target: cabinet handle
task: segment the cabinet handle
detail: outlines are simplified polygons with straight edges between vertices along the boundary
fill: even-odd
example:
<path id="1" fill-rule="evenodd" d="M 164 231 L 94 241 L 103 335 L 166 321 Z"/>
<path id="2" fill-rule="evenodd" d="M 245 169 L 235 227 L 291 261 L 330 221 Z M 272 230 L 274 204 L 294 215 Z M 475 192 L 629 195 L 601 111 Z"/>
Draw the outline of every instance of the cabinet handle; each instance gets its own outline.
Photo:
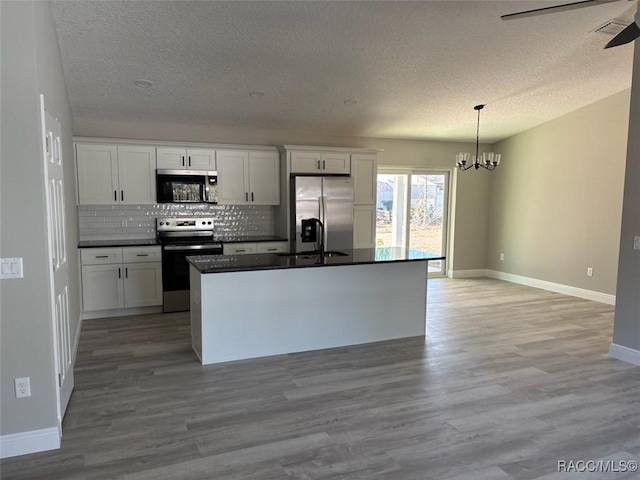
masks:
<path id="1" fill-rule="evenodd" d="M 180 157 L 182 158 L 182 165 L 183 167 L 186 166 L 185 163 L 185 156 Z"/>
<path id="2" fill-rule="evenodd" d="M 317 169 L 320 170 L 320 160 L 318 160 L 317 163 Z"/>
<path id="3" fill-rule="evenodd" d="M 110 256 L 106 255 L 98 255 L 94 258 L 107 258 Z"/>
<path id="4" fill-rule="evenodd" d="M 125 267 L 125 278 L 128 278 L 128 267 Z"/>
<path id="5" fill-rule="evenodd" d="M 124 193 L 122 189 L 121 192 L 121 201 L 124 201 Z"/>
<path id="6" fill-rule="evenodd" d="M 145 257 L 149 256 L 149 254 L 136 254 L 137 257 Z"/>
<path id="7" fill-rule="evenodd" d="M 189 156 L 188 159 L 188 165 L 190 168 L 191 164 L 191 156 Z"/>
<path id="8" fill-rule="evenodd" d="M 277 251 L 277 248 L 268 248 L 267 251 Z"/>
<path id="9" fill-rule="evenodd" d="M 246 249 L 236 249 L 237 254 L 238 253 L 241 253 L 246 252 Z"/>
<path id="10" fill-rule="evenodd" d="M 245 192 L 245 201 L 249 202 L 248 201 L 248 192 Z"/>
<path id="11" fill-rule="evenodd" d="M 251 196 L 251 200 L 253 203 L 254 199 L 254 194 L 252 191 Z"/>
<path id="12" fill-rule="evenodd" d="M 326 160 L 324 160 L 322 161 L 323 165 L 323 170 L 327 169 L 326 168 Z"/>
<path id="13" fill-rule="evenodd" d="M 114 190 L 114 201 L 117 201 L 117 192 L 118 191 Z"/>
<path id="14" fill-rule="evenodd" d="M 120 280 L 121 276 L 121 269 L 119 266 L 118 271 L 118 277 Z"/>

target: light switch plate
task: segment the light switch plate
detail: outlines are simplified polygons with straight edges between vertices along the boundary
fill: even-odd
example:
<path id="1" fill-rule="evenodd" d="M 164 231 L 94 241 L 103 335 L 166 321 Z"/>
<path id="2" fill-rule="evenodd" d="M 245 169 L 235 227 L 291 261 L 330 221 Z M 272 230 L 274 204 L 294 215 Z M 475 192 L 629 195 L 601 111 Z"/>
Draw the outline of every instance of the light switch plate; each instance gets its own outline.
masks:
<path id="1" fill-rule="evenodd" d="M 634 244 L 633 246 L 634 250 L 640 250 L 640 236 L 634 236 Z"/>
<path id="2" fill-rule="evenodd" d="M 23 258 L 0 258 L 0 279 L 10 279 L 23 278 Z"/>

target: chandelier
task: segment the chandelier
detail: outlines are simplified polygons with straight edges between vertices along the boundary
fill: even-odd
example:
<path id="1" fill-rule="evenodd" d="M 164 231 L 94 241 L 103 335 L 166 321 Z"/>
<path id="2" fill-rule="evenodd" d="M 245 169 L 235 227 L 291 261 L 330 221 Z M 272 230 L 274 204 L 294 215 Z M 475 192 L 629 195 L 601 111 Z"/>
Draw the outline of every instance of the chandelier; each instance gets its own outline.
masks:
<path id="1" fill-rule="evenodd" d="M 481 167 L 490 170 L 494 170 L 500 163 L 501 155 L 493 152 L 479 154 L 479 132 L 480 112 L 484 107 L 486 105 L 478 105 L 473 108 L 478 112 L 476 144 L 475 153 L 470 163 L 469 161 L 470 153 L 460 153 L 456 155 L 456 165 L 462 172 L 473 167 L 477 170 Z"/>

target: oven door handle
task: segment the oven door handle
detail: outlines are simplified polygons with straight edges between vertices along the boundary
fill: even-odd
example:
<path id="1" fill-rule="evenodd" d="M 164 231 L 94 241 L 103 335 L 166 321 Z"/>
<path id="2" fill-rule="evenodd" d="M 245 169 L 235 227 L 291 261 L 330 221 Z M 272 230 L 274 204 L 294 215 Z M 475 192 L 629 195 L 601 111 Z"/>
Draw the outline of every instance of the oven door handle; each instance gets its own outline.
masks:
<path id="1" fill-rule="evenodd" d="M 222 252 L 222 248 L 217 246 L 203 245 L 192 245 L 182 246 L 168 245 L 163 247 L 165 251 L 182 251 L 203 250 L 207 250 L 218 251 Z"/>

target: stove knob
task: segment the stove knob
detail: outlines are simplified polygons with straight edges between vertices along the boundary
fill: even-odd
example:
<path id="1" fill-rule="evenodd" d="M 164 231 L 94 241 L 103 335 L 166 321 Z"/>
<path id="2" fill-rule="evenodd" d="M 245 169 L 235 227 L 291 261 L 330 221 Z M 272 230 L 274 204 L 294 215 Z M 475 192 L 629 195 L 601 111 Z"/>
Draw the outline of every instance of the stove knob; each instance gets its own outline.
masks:
<path id="1" fill-rule="evenodd" d="M 167 227 L 169 224 L 170 226 L 170 222 L 166 222 Z"/>
<path id="2" fill-rule="evenodd" d="M 213 223 L 210 221 L 207 223 L 210 225 Z"/>
<path id="3" fill-rule="evenodd" d="M 162 226 L 163 224 L 163 222 L 159 222 L 159 225 Z"/>
<path id="4" fill-rule="evenodd" d="M 204 221 L 202 221 L 202 224 L 204 225 L 207 223 Z"/>

